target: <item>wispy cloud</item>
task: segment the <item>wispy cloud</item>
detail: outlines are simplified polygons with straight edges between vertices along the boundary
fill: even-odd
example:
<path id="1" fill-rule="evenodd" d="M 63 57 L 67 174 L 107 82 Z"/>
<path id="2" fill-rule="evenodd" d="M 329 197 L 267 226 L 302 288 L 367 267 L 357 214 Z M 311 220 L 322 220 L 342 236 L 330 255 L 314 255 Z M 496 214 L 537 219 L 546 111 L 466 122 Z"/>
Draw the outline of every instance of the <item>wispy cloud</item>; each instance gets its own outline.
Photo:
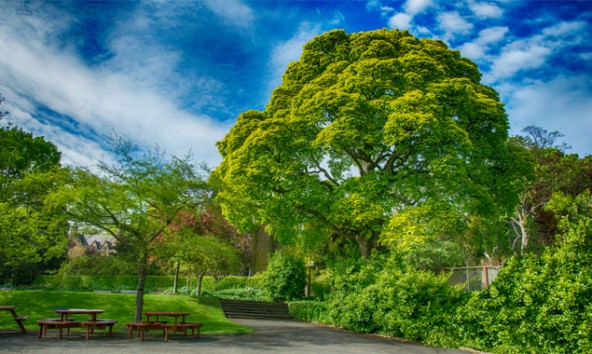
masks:
<path id="1" fill-rule="evenodd" d="M 22 98 L 12 104 L 10 119 L 16 119 L 17 124 L 27 124 L 28 128 L 54 142 L 62 149 L 65 162 L 87 164 L 89 156 L 95 158 L 97 149 L 104 142 L 92 140 L 115 131 L 123 136 L 130 138 L 145 146 L 158 144 L 172 154 L 183 155 L 191 149 L 196 159 L 213 164 L 220 161 L 214 143 L 223 137 L 230 126 L 218 122 L 205 115 L 193 114 L 179 109 L 175 98 L 174 85 L 162 88 L 159 81 L 153 77 L 155 72 L 165 72 L 164 79 L 172 76 L 166 75 L 167 65 L 176 60 L 174 53 L 163 53 L 128 38 L 120 38 L 113 42 L 112 50 L 126 59 L 118 65 L 118 58 L 113 62 L 91 67 L 81 61 L 72 48 L 66 48 L 54 38 L 44 36 L 43 28 L 30 26 L 28 31 L 15 33 L 14 28 L 27 26 L 17 20 L 11 24 L 6 22 L 0 28 L 0 76 L 6 84 L 7 96 Z M 40 108 L 58 112 L 64 116 L 75 117 L 81 130 L 76 138 L 65 129 L 65 122 L 54 121 L 52 126 L 41 124 L 38 118 L 24 112 L 34 112 Z M 140 57 L 149 53 L 163 61 L 149 60 L 139 63 L 129 60 L 134 54 Z M 83 135 L 85 130 L 96 132 L 94 136 Z M 18 104 L 29 105 L 21 109 Z M 47 26 L 54 26 L 51 21 Z"/>
<path id="2" fill-rule="evenodd" d="M 488 3 L 473 1 L 469 1 L 469 7 L 474 14 L 478 17 L 482 19 L 495 18 L 500 18 L 503 14 L 504 10 L 497 5 L 498 4 L 492 3 Z"/>
<path id="3" fill-rule="evenodd" d="M 218 0 L 204 0 L 204 3 L 212 12 L 221 17 L 228 23 L 240 27 L 247 27 L 251 25 L 254 19 L 254 14 L 250 7 L 239 0 L 226 0 L 222 1 Z"/>
<path id="4" fill-rule="evenodd" d="M 504 26 L 496 26 L 481 30 L 477 38 L 470 42 L 463 44 L 460 48 L 461 52 L 466 56 L 472 59 L 479 59 L 485 57 L 491 48 L 496 44 L 503 40 L 509 31 L 509 28 Z"/>
<path id="5" fill-rule="evenodd" d="M 507 92 L 511 92 L 511 99 L 507 107 L 508 113 L 513 122 L 513 134 L 519 134 L 520 130 L 526 126 L 532 124 L 543 127 L 550 131 L 556 130 L 562 132 L 569 138 L 567 142 L 572 145 L 575 152 L 592 151 L 592 141 L 589 136 L 592 131 L 592 120 L 590 114 L 592 110 L 592 84 L 586 74 L 572 76 L 561 75 L 549 82 L 534 81 L 524 86 L 507 87 Z"/>
<path id="6" fill-rule="evenodd" d="M 467 34 L 473 29 L 474 25 L 466 20 L 458 12 L 455 11 L 451 12 L 445 12 L 438 15 L 437 18 L 439 28 L 443 30 L 444 34 L 443 39 L 449 39 L 453 38 L 459 34 Z"/>
<path id="7" fill-rule="evenodd" d="M 270 90 L 278 86 L 281 82 L 281 78 L 289 63 L 298 60 L 302 53 L 303 45 L 322 32 L 321 24 L 314 24 L 304 21 L 294 35 L 289 39 L 276 44 L 271 53 L 270 63 L 273 70 L 273 78 L 270 83 Z"/>
<path id="8" fill-rule="evenodd" d="M 424 11 L 430 7 L 434 5 L 432 0 L 407 0 L 403 6 L 403 8 L 406 12 L 407 13 L 411 15 L 415 15 Z"/>
<path id="9" fill-rule="evenodd" d="M 413 20 L 415 16 L 424 12 L 429 8 L 434 6 L 434 2 L 431 0 L 407 0 L 401 8 L 405 11 L 392 14 L 394 12 L 394 8 L 382 6 L 380 9 L 383 15 L 388 17 L 387 23 L 390 28 L 405 29 L 410 30 L 414 27 Z"/>

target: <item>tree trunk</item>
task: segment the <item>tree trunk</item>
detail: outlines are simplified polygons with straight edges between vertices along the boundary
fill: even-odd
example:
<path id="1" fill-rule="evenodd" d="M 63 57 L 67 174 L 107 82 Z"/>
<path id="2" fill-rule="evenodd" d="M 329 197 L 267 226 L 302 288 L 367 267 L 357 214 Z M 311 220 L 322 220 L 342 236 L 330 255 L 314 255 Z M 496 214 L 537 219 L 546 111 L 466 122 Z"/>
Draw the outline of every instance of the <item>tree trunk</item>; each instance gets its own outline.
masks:
<path id="1" fill-rule="evenodd" d="M 200 296 L 201 295 L 202 285 L 202 281 L 206 273 L 206 271 L 204 271 L 197 274 L 197 281 L 196 296 Z"/>
<path id="2" fill-rule="evenodd" d="M 519 206 L 516 209 L 516 218 L 512 217 L 510 220 L 516 234 L 516 237 L 512 243 L 512 248 L 515 249 L 517 241 L 520 240 L 520 254 L 524 253 L 524 251 L 528 244 L 529 240 L 528 230 L 526 225 L 527 219 L 528 214 L 523 207 Z"/>
<path id="3" fill-rule="evenodd" d="M 178 284 L 180 269 L 180 260 L 177 260 L 175 273 L 174 277 L 173 292 L 175 295 L 178 293 Z"/>
<path id="4" fill-rule="evenodd" d="M 377 236 L 373 235 L 369 238 L 366 237 L 362 235 L 356 235 L 355 238 L 359 246 L 361 255 L 364 259 L 368 259 L 370 257 L 372 249 L 374 248 L 376 244 L 376 240 Z"/>
<path id="5" fill-rule="evenodd" d="M 136 294 L 136 303 L 135 322 L 141 322 L 143 313 L 144 294 L 145 284 L 147 273 L 147 261 L 145 257 L 140 263 L 139 266 L 139 277 L 137 289 Z"/>

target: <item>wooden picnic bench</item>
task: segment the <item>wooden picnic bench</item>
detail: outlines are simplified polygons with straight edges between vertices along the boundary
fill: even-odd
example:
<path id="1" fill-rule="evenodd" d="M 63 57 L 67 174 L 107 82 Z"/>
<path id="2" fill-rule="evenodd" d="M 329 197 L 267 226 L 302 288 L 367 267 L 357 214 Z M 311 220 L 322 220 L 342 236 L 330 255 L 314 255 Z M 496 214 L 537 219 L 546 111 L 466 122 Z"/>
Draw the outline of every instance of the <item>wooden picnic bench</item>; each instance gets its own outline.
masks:
<path id="1" fill-rule="evenodd" d="M 27 320 L 29 316 L 20 316 L 16 313 L 15 308 L 15 306 L 0 306 L 0 310 L 10 312 L 13 317 L 14 320 L 18 325 L 22 333 L 27 333 L 27 332 L 23 324 L 23 322 Z"/>
<path id="2" fill-rule="evenodd" d="M 47 334 L 48 329 L 59 329 L 59 339 L 61 340 L 63 337 L 63 330 L 67 329 L 69 334 L 70 328 L 79 327 L 82 325 L 78 322 L 73 319 L 69 319 L 63 320 L 60 318 L 47 318 L 36 321 L 40 328 L 39 331 L 39 338 Z"/>
<path id="3" fill-rule="evenodd" d="M 88 340 L 92 332 L 93 334 L 95 329 L 108 329 L 108 337 L 112 336 L 113 327 L 118 320 L 106 319 L 97 319 L 97 315 L 104 312 L 104 310 L 98 309 L 79 309 L 57 308 L 53 310 L 61 316 L 57 318 L 47 318 L 36 321 L 40 328 L 39 331 L 39 338 L 47 334 L 47 329 L 55 329 L 59 330 L 59 339 L 63 339 L 63 330 L 66 329 L 70 332 L 70 328 L 79 327 L 86 329 L 86 339 Z M 75 319 L 67 316 L 76 314 L 90 315 L 90 319 L 81 321 Z"/>
<path id="4" fill-rule="evenodd" d="M 128 334 L 128 338 L 131 339 L 134 331 L 138 330 L 138 336 L 142 341 L 144 338 L 145 332 L 152 329 L 162 329 L 164 332 L 164 338 L 165 342 L 168 342 L 170 332 L 176 333 L 181 331 L 185 336 L 190 329 L 191 331 L 192 340 L 196 338 L 196 331 L 199 338 L 202 323 L 194 322 L 186 322 L 185 319 L 189 312 L 161 311 L 147 311 L 143 313 L 147 316 L 145 322 L 131 322 L 127 323 Z M 162 322 L 161 317 L 172 317 L 174 322 L 163 321 Z"/>
<path id="5" fill-rule="evenodd" d="M 80 326 L 86 329 L 86 339 L 88 340 L 91 333 L 93 333 L 94 329 L 104 329 L 109 328 L 108 335 L 110 337 L 112 337 L 112 333 L 113 327 L 117 321 L 112 319 L 98 319 L 93 321 L 84 321 L 80 322 Z"/>
<path id="6" fill-rule="evenodd" d="M 163 329 L 163 323 L 153 322 L 129 322 L 126 324 L 128 331 L 128 338 L 132 340 L 132 335 L 135 330 L 138 330 L 138 335 L 142 341 L 144 340 L 145 332 L 151 329 Z"/>
<path id="7" fill-rule="evenodd" d="M 201 327 L 204 324 L 196 322 L 183 322 L 185 323 L 180 323 L 162 324 L 165 334 L 165 342 L 168 342 L 169 337 L 169 333 L 171 330 L 176 333 L 177 332 L 183 332 L 186 336 L 188 330 L 191 330 L 192 338 L 194 341 L 196 337 L 194 332 L 197 331 L 197 336 L 199 339 Z"/>

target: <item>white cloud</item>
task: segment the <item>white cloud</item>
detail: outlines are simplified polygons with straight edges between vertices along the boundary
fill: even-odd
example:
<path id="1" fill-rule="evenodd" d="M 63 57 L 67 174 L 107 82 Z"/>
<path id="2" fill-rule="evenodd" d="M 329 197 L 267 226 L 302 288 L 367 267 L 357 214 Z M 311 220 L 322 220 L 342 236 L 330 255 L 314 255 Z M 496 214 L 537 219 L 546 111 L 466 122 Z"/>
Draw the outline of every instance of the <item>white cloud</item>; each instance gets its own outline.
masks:
<path id="1" fill-rule="evenodd" d="M 162 65 L 156 60 L 147 64 L 122 66 L 117 70 L 110 66 L 89 67 L 78 59 L 75 54 L 51 42 L 37 31 L 26 31 L 17 36 L 6 23 L 0 27 L 0 84 L 10 88 L 10 95 L 15 98 L 11 108 L 11 119 L 25 129 L 45 136 L 47 140 L 54 142 L 64 153 L 64 162 L 86 164 L 89 158 L 97 157 L 99 142 L 90 141 L 88 136 L 77 137 L 61 128 L 60 124 L 50 126 L 37 122 L 28 112 L 35 112 L 37 103 L 76 120 L 82 129 L 95 132 L 99 136 L 107 135 L 114 131 L 145 146 L 159 145 L 171 154 L 184 155 L 191 149 L 196 159 L 213 165 L 218 163 L 220 158 L 214 143 L 222 138 L 230 126 L 215 121 L 206 116 L 193 114 L 180 110 L 177 106 L 174 93 L 164 95 L 157 89 L 158 82 L 152 80 L 148 73 Z M 175 58 L 151 53 L 149 48 L 137 47 L 131 48 L 140 51 L 137 55 L 154 54 L 168 63 L 174 62 Z"/>
<path id="2" fill-rule="evenodd" d="M 483 19 L 490 18 L 500 18 L 503 14 L 504 10 L 495 4 L 491 3 L 486 3 L 473 1 L 469 1 L 469 6 L 470 8 L 476 16 Z"/>
<path id="3" fill-rule="evenodd" d="M 431 0 L 407 0 L 403 6 L 403 8 L 407 14 L 411 15 L 411 16 L 415 15 L 424 11 L 428 8 L 433 5 L 433 1 Z"/>
<path id="4" fill-rule="evenodd" d="M 410 29 L 411 27 L 412 16 L 408 14 L 404 13 L 398 13 L 388 19 L 388 25 L 390 28 L 403 29 Z"/>
<path id="5" fill-rule="evenodd" d="M 204 3 L 212 12 L 226 20 L 227 22 L 239 27 L 247 27 L 251 25 L 254 19 L 254 15 L 252 9 L 239 0 L 226 0 L 222 1 L 218 0 L 204 0 Z"/>
<path id="6" fill-rule="evenodd" d="M 273 49 L 271 55 L 270 62 L 273 69 L 273 77 L 270 84 L 272 89 L 278 86 L 281 82 L 281 77 L 287 68 L 289 63 L 299 60 L 302 53 L 303 46 L 317 35 L 321 34 L 322 30 L 320 25 L 316 25 L 306 22 L 305 22 L 300 25 L 299 29 L 292 38 L 277 44 Z"/>
<path id="7" fill-rule="evenodd" d="M 343 24 L 345 20 L 345 16 L 340 12 L 336 12 L 332 19 L 328 20 L 329 24 L 334 26 Z"/>
<path id="8" fill-rule="evenodd" d="M 467 21 L 457 12 L 446 12 L 438 15 L 437 18 L 439 27 L 446 32 L 444 36 L 445 39 L 453 38 L 456 34 L 465 34 L 470 32 L 473 28 L 473 24 Z"/>
<path id="9" fill-rule="evenodd" d="M 524 86 L 515 88 L 511 93 L 507 108 L 512 127 L 512 134 L 519 134 L 521 129 L 529 125 L 536 125 L 551 131 L 557 130 L 565 135 L 564 141 L 574 148 L 568 152 L 577 153 L 583 156 L 592 152 L 592 139 L 589 138 L 592 131 L 592 120 L 590 116 L 592 109 L 592 86 L 587 75 L 581 74 L 572 76 L 560 76 L 549 82 L 536 81 Z"/>
<path id="10" fill-rule="evenodd" d="M 506 34 L 510 30 L 506 27 L 499 26 L 484 29 L 479 32 L 479 35 L 474 41 L 463 44 L 460 48 L 461 52 L 466 56 L 472 59 L 479 59 L 485 57 L 493 45 L 504 39 Z"/>
<path id="11" fill-rule="evenodd" d="M 551 52 L 550 49 L 542 46 L 534 45 L 524 49 L 512 49 L 503 51 L 502 54 L 493 62 L 492 72 L 497 79 L 509 77 L 522 70 L 528 69 L 537 68 L 545 64 L 546 59 Z"/>
<path id="12" fill-rule="evenodd" d="M 559 37 L 576 33 L 585 30 L 588 24 L 582 21 L 573 21 L 569 22 L 561 22 L 551 27 L 545 28 L 543 31 L 543 35 L 555 37 Z"/>

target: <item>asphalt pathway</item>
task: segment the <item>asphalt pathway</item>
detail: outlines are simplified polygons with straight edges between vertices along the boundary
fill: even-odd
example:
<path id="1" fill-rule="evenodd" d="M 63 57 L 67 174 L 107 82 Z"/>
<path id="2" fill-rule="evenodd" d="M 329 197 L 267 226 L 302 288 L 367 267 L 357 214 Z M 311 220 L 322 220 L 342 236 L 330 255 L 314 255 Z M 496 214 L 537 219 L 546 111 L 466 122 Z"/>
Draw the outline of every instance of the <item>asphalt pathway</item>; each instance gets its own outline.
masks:
<path id="1" fill-rule="evenodd" d="M 386 353 L 407 354 L 466 354 L 468 351 L 426 347 L 422 345 L 407 343 L 371 335 L 363 335 L 351 332 L 313 324 L 294 321 L 236 319 L 232 321 L 255 329 L 255 334 L 219 335 L 206 334 L 193 341 L 190 336 L 172 335 L 166 344 L 160 331 L 150 331 L 142 342 L 138 338 L 128 339 L 125 333 L 115 333 L 112 338 L 108 338 L 100 331 L 87 341 L 84 338 L 84 332 L 74 331 L 60 341 L 55 330 L 48 330 L 48 336 L 39 339 L 36 333 L 21 334 L 15 333 L 0 333 L 0 352 L 21 353 L 168 353 L 249 354 L 261 353 L 298 354 L 304 353 L 341 354 L 347 353 L 374 354 Z"/>

